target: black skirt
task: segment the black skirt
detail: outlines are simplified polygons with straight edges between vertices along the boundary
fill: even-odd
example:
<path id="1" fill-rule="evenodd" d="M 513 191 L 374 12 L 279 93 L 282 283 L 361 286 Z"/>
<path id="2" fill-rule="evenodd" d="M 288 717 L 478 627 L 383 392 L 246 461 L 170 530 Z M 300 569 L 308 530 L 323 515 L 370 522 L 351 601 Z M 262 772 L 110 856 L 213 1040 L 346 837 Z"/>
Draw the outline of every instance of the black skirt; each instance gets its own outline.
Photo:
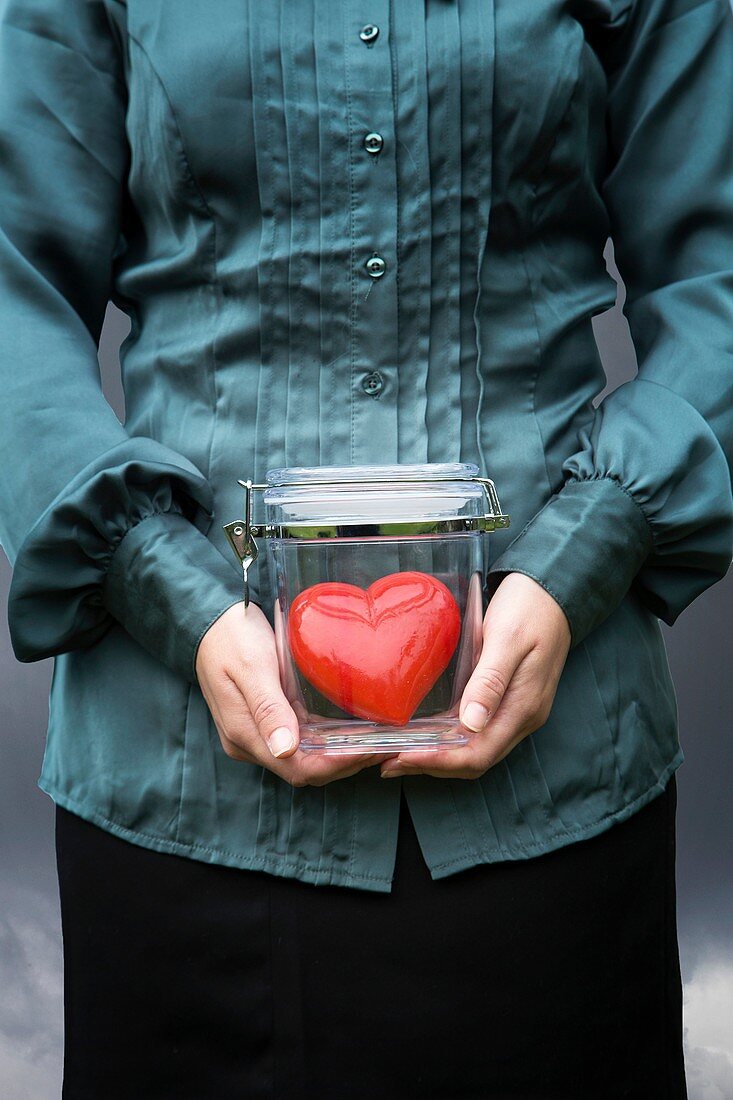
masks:
<path id="1" fill-rule="evenodd" d="M 69 1100 L 160 1098 L 200 1100 L 316 1100 L 389 1097 L 551 1100 L 686 1098 L 682 1045 L 682 1000 L 675 914 L 675 777 L 663 793 L 627 820 L 594 837 L 531 859 L 482 865 L 433 882 L 424 863 L 403 795 L 393 893 L 378 894 L 209 864 L 142 849 L 57 806 L 56 843 L 64 949 L 65 1068 L 63 1096 Z"/>

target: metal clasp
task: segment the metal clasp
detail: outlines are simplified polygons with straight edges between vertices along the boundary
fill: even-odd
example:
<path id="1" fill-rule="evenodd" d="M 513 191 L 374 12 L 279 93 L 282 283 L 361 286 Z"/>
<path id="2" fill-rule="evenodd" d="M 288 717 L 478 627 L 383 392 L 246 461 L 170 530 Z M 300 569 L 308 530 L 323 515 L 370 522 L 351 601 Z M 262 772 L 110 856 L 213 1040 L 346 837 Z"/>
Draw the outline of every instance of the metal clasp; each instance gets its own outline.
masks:
<path id="1" fill-rule="evenodd" d="M 242 566 L 243 572 L 243 594 L 245 610 L 249 604 L 249 595 L 248 572 L 260 553 L 255 540 L 255 535 L 260 536 L 262 532 L 260 527 L 252 524 L 252 494 L 255 489 L 262 490 L 267 486 L 254 485 L 250 479 L 244 481 L 238 478 L 238 484 L 245 489 L 245 520 L 236 520 L 222 526 L 235 553 Z"/>

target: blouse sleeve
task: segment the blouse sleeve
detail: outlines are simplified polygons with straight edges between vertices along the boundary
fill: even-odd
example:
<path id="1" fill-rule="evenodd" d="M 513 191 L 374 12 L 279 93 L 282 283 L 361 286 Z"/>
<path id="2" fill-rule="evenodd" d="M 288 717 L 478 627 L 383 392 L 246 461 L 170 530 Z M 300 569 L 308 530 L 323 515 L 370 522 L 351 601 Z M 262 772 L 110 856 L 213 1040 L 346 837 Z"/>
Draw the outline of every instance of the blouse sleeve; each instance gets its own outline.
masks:
<path id="1" fill-rule="evenodd" d="M 598 9 L 607 9 L 607 34 L 597 39 L 608 81 L 607 126 L 609 155 L 602 184 L 617 260 L 627 291 L 625 311 L 637 352 L 638 374 L 602 400 L 588 429 L 579 435 L 579 448 L 563 462 L 564 483 L 490 567 L 488 582 L 492 593 L 504 573 L 515 571 L 534 577 L 560 602 L 570 623 L 574 646 L 616 608 L 631 587 L 653 613 L 670 625 L 695 598 L 727 573 L 733 551 L 733 496 L 731 488 L 731 457 L 733 450 L 733 16 L 728 0 L 621 0 L 594 0 Z"/>
<path id="2" fill-rule="evenodd" d="M 129 436 L 103 395 L 96 351 L 108 300 L 128 154 L 125 126 L 126 92 L 117 40 L 102 0 L 3 0 L 0 15 L 0 541 L 13 567 L 8 606 L 10 636 L 16 658 L 29 662 L 95 644 L 118 620 L 141 645 L 194 684 L 196 648 L 207 627 L 241 596 L 241 576 L 205 536 L 213 515 L 213 490 L 200 470 L 187 458 L 152 438 Z"/>

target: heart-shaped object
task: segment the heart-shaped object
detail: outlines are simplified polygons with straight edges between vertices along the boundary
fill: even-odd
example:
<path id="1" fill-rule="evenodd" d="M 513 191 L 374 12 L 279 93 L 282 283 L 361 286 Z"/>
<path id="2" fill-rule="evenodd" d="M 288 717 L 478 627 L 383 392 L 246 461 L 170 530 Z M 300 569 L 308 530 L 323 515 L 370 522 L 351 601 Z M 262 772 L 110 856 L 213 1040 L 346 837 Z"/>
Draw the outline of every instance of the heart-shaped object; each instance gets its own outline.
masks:
<path id="1" fill-rule="evenodd" d="M 384 576 L 365 589 L 342 582 L 321 582 L 301 591 L 290 606 L 288 633 L 291 652 L 300 672 L 329 700 L 355 716 L 386 724 L 404 726 L 447 666 L 456 647 L 461 631 L 460 611 L 449 589 L 435 577 L 414 570 Z"/>

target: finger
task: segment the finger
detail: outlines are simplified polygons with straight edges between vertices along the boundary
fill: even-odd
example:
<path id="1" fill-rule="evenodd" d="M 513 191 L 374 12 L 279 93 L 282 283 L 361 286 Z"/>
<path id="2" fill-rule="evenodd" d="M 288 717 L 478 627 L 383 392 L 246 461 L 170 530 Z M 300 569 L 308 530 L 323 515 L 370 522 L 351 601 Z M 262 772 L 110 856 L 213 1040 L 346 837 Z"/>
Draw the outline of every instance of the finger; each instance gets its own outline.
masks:
<path id="1" fill-rule="evenodd" d="M 237 742 L 232 740 L 218 727 L 217 728 L 222 746 L 227 756 L 237 761 L 251 763 L 255 764 L 260 763 L 255 756 L 244 748 Z"/>
<path id="2" fill-rule="evenodd" d="M 446 750 L 434 751 L 417 754 L 418 758 L 414 760 L 412 752 L 408 754 L 404 760 L 390 761 L 384 764 L 380 769 L 382 778 L 393 778 L 405 775 L 416 775 L 421 774 L 434 776 L 440 778 L 475 778 L 486 769 L 483 758 L 474 751 L 455 747 Z"/>
<path id="3" fill-rule="evenodd" d="M 425 774 L 439 778 L 453 778 L 468 779 L 477 778 L 506 755 L 526 734 L 524 729 L 517 729 L 515 722 L 506 730 L 496 730 L 491 721 L 486 735 L 474 735 L 474 740 L 467 745 L 420 753 L 408 753 L 404 756 L 387 762 L 381 768 L 381 777 L 393 778 L 405 775 Z"/>
<path id="4" fill-rule="evenodd" d="M 294 756 L 277 761 L 271 760 L 266 766 L 292 785 L 298 787 L 307 786 L 322 786 L 328 783 L 354 775 L 368 766 L 379 763 L 387 757 L 369 753 L 356 755 L 350 754 L 339 754 L 339 759 L 334 759 L 335 754 L 329 755 L 299 751 Z"/>
<path id="5" fill-rule="evenodd" d="M 262 757 L 269 756 L 254 722 L 248 705 L 238 686 L 226 673 L 213 691 L 208 683 L 203 688 L 205 698 L 218 733 L 222 748 L 232 760 L 240 760 L 252 763 L 262 762 L 252 750 L 253 746 L 262 745 Z"/>
<path id="6" fill-rule="evenodd" d="M 455 777 L 473 767 L 478 767 L 477 755 L 473 744 L 470 741 L 468 745 L 461 746 L 453 745 L 444 748 L 418 751 L 410 750 L 387 762 L 381 768 L 381 775 L 386 778 L 395 775 L 422 774 L 432 774 L 444 777 Z"/>
<path id="7" fill-rule="evenodd" d="M 511 689 L 504 695 L 502 703 L 481 734 L 471 734 L 468 744 L 428 750 L 423 752 L 411 751 L 385 762 L 381 770 L 383 779 L 391 779 L 401 775 L 434 775 L 442 779 L 474 779 L 505 757 L 535 726 L 532 721 L 533 712 L 525 707 L 518 709 L 511 697 Z"/>
<path id="8" fill-rule="evenodd" d="M 488 619 L 484 633 L 484 642 L 479 660 L 464 689 L 459 708 L 459 717 L 463 726 L 477 735 L 484 730 L 491 716 L 496 713 L 507 691 L 518 666 L 529 650 L 530 644 L 520 632 L 492 629 Z"/>
<path id="9" fill-rule="evenodd" d="M 253 718 L 247 701 L 234 679 L 228 675 L 214 692 L 206 696 L 224 752 L 233 760 L 262 765 L 292 785 L 322 785 L 335 779 L 347 777 L 370 765 L 375 765 L 393 757 L 394 753 L 333 754 L 296 752 L 281 759 L 274 757 L 265 743 Z"/>
<path id="10" fill-rule="evenodd" d="M 262 763 L 270 756 L 262 742 L 246 701 L 233 681 L 229 680 L 214 696 L 207 700 L 222 746 L 228 757 L 241 762 Z"/>
<path id="11" fill-rule="evenodd" d="M 282 688 L 276 659 L 259 662 L 255 673 L 246 667 L 234 673 L 237 685 L 245 698 L 257 731 L 271 757 L 278 759 L 292 756 L 300 742 L 298 719 Z"/>
<path id="12" fill-rule="evenodd" d="M 384 762 L 396 758 L 394 753 L 329 754 L 325 753 L 309 753 L 301 753 L 300 767 L 301 773 L 307 780 L 310 785 L 319 786 L 337 779 L 346 778 L 357 773 L 366 767 L 379 765 Z"/>
<path id="13" fill-rule="evenodd" d="M 401 756 L 386 762 L 382 768 L 382 778 L 387 779 L 396 778 L 400 775 L 433 775 L 440 779 L 475 779 L 508 755 L 516 745 L 541 724 L 535 706 L 528 700 L 518 703 L 516 690 L 517 675 L 503 698 L 502 704 L 481 734 L 472 734 L 468 745 L 459 746 L 423 752 L 407 752 Z"/>
<path id="14" fill-rule="evenodd" d="M 521 662 L 493 715 L 480 733 L 471 732 L 465 745 L 448 745 L 442 748 L 422 751 L 411 750 L 386 763 L 380 770 L 383 777 L 405 774 L 424 774 L 447 778 L 474 778 L 484 773 L 508 747 L 513 738 L 518 738 L 525 718 L 525 708 L 517 704 L 517 685 L 523 666 Z"/>

